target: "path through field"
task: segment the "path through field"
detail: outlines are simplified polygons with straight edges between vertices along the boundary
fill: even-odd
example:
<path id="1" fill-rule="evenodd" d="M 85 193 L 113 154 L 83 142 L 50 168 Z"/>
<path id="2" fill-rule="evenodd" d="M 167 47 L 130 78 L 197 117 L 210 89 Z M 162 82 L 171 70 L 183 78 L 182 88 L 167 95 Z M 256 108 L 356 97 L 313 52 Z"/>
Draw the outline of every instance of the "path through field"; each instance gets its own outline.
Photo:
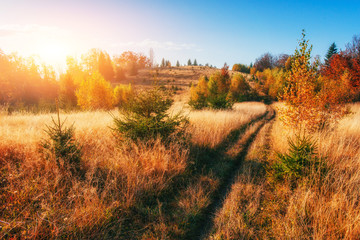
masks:
<path id="1" fill-rule="evenodd" d="M 224 152 L 235 152 L 236 161 L 216 191 L 210 205 L 205 210 L 201 221 L 196 224 L 198 226 L 188 234 L 187 239 L 208 239 L 214 224 L 214 218 L 216 213 L 222 208 L 227 195 L 230 191 L 241 166 L 253 141 L 261 129 L 275 117 L 275 112 L 269 105 L 266 114 L 259 117 L 241 128 L 234 131 L 228 136 L 227 140 L 223 142 L 219 148 L 222 148 Z"/>

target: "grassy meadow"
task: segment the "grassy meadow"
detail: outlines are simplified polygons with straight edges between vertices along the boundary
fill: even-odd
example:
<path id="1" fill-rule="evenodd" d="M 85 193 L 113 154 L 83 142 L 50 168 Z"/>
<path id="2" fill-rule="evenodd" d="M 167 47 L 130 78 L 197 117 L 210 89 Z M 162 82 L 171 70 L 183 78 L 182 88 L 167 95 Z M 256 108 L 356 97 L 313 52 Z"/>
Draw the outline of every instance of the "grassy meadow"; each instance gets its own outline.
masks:
<path id="1" fill-rule="evenodd" d="M 79 89 L 71 89 L 71 74 L 64 76 L 63 96 L 70 107 L 63 106 L 59 113 L 47 112 L 39 104 L 36 113 L 27 111 L 26 108 L 10 109 L 10 105 L 4 105 L 0 110 L 0 239 L 233 239 L 357 239 L 360 234 L 359 184 L 360 180 L 360 104 L 340 102 L 349 92 L 332 99 L 332 82 L 325 78 L 316 79 L 310 84 L 301 76 L 316 76 L 314 68 L 307 67 L 296 69 L 306 57 L 298 56 L 292 66 L 294 70 L 274 69 L 255 74 L 235 73 L 225 64 L 221 70 L 209 67 L 196 66 L 141 68 L 137 75 L 128 76 L 121 84 L 132 84 L 125 87 L 116 82 L 108 82 L 99 73 L 91 74 L 84 72 L 81 84 L 82 94 L 78 97 Z M 284 125 L 286 117 L 294 122 L 314 124 L 318 129 L 306 132 Z M 63 124 L 52 136 L 51 129 L 59 119 Z M 298 85 L 302 87 L 292 89 L 285 87 L 289 79 Z M 270 102 L 285 92 L 288 98 L 281 102 Z M 283 106 L 290 103 L 290 111 L 285 115 Z M 343 106 L 348 106 L 349 112 L 343 111 Z"/>
<path id="2" fill-rule="evenodd" d="M 327 167 L 326 173 L 321 173 L 315 168 L 311 170 L 309 175 L 299 181 L 295 187 L 289 182 L 276 182 L 269 176 L 268 167 L 275 161 L 277 152 L 283 153 L 288 151 L 288 138 L 294 138 L 296 132 L 284 127 L 282 123 L 278 118 L 271 122 L 267 123 L 254 140 L 240 169 L 236 180 L 230 192 L 226 197 L 223 207 L 216 214 L 214 227 L 208 239 L 358 239 L 360 232 L 359 214 L 360 210 L 358 203 L 359 195 L 359 185 L 360 127 L 359 123 L 360 111 L 360 104 L 351 104 L 350 108 L 352 113 L 340 121 L 336 126 L 321 132 L 315 133 L 311 137 L 317 140 L 317 154 L 325 160 Z"/>
<path id="3" fill-rule="evenodd" d="M 82 168 L 86 174 L 83 179 L 72 177 L 70 173 L 59 171 L 53 159 L 46 158 L 39 149 L 41 141 L 48 137 L 44 130 L 46 125 L 51 125 L 51 117 L 56 118 L 56 114 L 41 114 L 15 113 L 11 115 L 1 114 L 0 158 L 1 162 L 1 238 L 21 237 L 30 238 L 125 238 L 130 239 L 155 238 L 183 238 L 192 232 L 196 222 L 201 222 L 206 208 L 210 203 L 227 171 L 232 167 L 236 158 L 221 156 L 221 150 L 217 149 L 226 139 L 230 132 L 246 127 L 249 123 L 265 114 L 267 108 L 263 103 L 237 103 L 233 110 L 204 111 L 184 112 L 189 116 L 190 125 L 188 129 L 190 136 L 189 144 L 173 141 L 165 146 L 159 139 L 148 142 L 133 142 L 119 146 L 111 130 L 113 125 L 111 115 L 107 111 L 60 113 L 61 120 L 66 120 L 65 125 L 73 125 L 75 129 L 75 138 L 82 150 Z"/>

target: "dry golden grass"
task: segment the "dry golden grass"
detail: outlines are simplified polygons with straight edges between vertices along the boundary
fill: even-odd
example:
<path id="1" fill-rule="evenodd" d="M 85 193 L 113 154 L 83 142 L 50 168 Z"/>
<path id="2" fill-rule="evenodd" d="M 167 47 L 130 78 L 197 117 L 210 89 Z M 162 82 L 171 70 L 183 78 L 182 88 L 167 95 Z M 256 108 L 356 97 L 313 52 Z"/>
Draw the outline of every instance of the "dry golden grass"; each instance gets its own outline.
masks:
<path id="1" fill-rule="evenodd" d="M 53 158 L 47 158 L 38 151 L 40 141 L 48 137 L 44 130 L 46 125 L 51 125 L 51 117 L 55 118 L 55 114 L 34 114 L 16 113 L 10 116 L 0 115 L 0 172 L 1 176 L 0 187 L 0 215 L 1 237 L 8 238 L 12 236 L 27 238 L 106 238 L 111 231 L 114 238 L 140 239 L 150 236 L 157 237 L 168 236 L 169 232 L 183 232 L 179 224 L 170 228 L 169 217 L 161 209 L 162 203 L 155 204 L 156 214 L 146 206 L 171 189 L 176 189 L 173 179 L 186 172 L 189 160 L 189 147 L 173 142 L 166 146 L 158 140 L 150 142 L 135 142 L 128 145 L 118 145 L 109 127 L 112 126 L 112 118 L 108 112 L 86 112 L 62 113 L 61 118 L 69 126 L 74 123 L 76 141 L 82 146 L 82 167 L 85 173 L 84 180 L 60 171 Z M 244 103 L 236 105 L 233 111 L 207 111 L 189 113 L 194 142 L 202 146 L 215 146 L 221 142 L 231 130 L 238 128 L 264 113 L 266 109 L 265 105 L 258 103 Z M 166 201 L 175 202 L 176 206 L 188 216 L 194 215 L 209 204 L 210 194 L 216 187 L 218 181 L 211 174 L 188 179 L 195 183 L 180 193 L 178 198 L 172 195 Z M 174 112 L 183 107 L 183 101 L 174 107 Z M 149 219 L 141 219 L 144 214 L 148 214 Z M 178 101 L 183 98 L 179 94 Z"/>
<path id="2" fill-rule="evenodd" d="M 260 222 L 258 220 L 261 213 L 261 201 L 265 186 L 262 177 L 264 174 L 262 163 L 266 162 L 268 134 L 271 124 L 267 123 L 260 131 L 249 149 L 245 160 L 242 165 L 236 180 L 229 193 L 226 197 L 223 206 L 216 214 L 214 222 L 214 227 L 212 233 L 209 238 L 214 240 L 223 239 L 266 239 L 258 232 Z"/>
<path id="3" fill-rule="evenodd" d="M 191 83 L 196 83 L 201 75 L 205 75 L 209 76 L 215 72 L 220 70 L 219 69 L 201 66 L 181 66 L 183 67 L 160 68 L 148 69 L 144 69 L 140 70 L 136 76 L 130 76 L 125 80 L 120 83 L 130 83 L 136 87 L 149 87 L 155 84 L 162 85 L 168 87 L 172 86 L 176 86 L 183 90 L 187 90 Z"/>
<path id="4" fill-rule="evenodd" d="M 139 142 L 118 147 L 109 127 L 112 123 L 112 119 L 107 112 L 87 112 L 83 113 L 62 114 L 62 118 L 67 117 L 67 125 L 75 121 L 76 139 L 81 145 L 83 154 L 82 163 L 86 173 L 85 179 L 81 180 L 67 173 L 59 172 L 54 159 L 47 159 L 38 152 L 40 140 L 47 137 L 43 130 L 46 124 L 50 124 L 51 114 L 35 115 L 21 115 L 3 116 L 0 124 L 1 140 L 0 146 L 1 188 L 0 197 L 1 205 L 0 210 L 2 231 L 0 231 L 1 237 L 8 237 L 12 235 L 33 238 L 54 238 L 67 235 L 71 238 L 80 238 L 84 233 L 98 237 L 107 232 L 97 228 L 121 209 L 124 213 L 118 214 L 117 225 L 119 232 L 123 232 L 121 227 L 127 212 L 134 205 L 140 203 L 147 194 L 158 195 L 171 184 L 171 179 L 185 170 L 187 164 L 188 150 L 183 146 L 173 143 L 166 147 L 158 140 L 146 143 Z"/>
<path id="5" fill-rule="evenodd" d="M 34 145 L 42 138 L 46 137 L 46 133 L 42 130 L 46 129 L 45 125 L 51 125 L 51 118 L 57 119 L 56 114 L 54 113 L 40 114 L 36 115 L 28 113 L 15 113 L 11 115 L 0 115 L 0 138 L 3 143 L 10 144 L 14 143 L 15 144 Z M 61 119 L 62 121 L 66 119 L 65 124 L 67 127 L 73 124 L 76 130 L 76 134 L 80 137 L 84 137 L 87 135 L 91 135 L 95 134 L 94 137 L 98 137 L 97 134 L 106 135 L 110 135 L 110 131 L 109 126 L 111 126 L 113 120 L 110 114 L 104 111 L 98 111 L 94 112 L 86 112 L 64 113 L 61 114 Z"/>
<path id="6" fill-rule="evenodd" d="M 263 103 L 255 102 L 248 102 L 244 103 L 238 103 L 234 105 L 233 110 L 217 110 L 219 111 L 210 110 L 194 111 L 189 114 L 190 124 L 189 131 L 192 135 L 192 143 L 203 146 L 213 147 L 221 143 L 224 139 L 232 130 L 240 128 L 241 126 L 262 115 L 266 112 L 266 107 Z"/>
<path id="7" fill-rule="evenodd" d="M 351 108 L 354 113 L 341 120 L 336 127 L 312 134 L 313 139 L 317 141 L 319 156 L 323 156 L 329 170 L 325 174 L 321 174 L 317 171 L 311 171 L 309 175 L 298 182 L 295 188 L 286 181 L 274 182 L 269 180 L 264 169 L 264 164 L 272 164 L 275 160 L 274 150 L 280 152 L 286 152 L 288 147 L 287 141 L 288 137 L 294 138 L 295 132 L 285 128 L 278 118 L 272 127 L 271 134 L 267 139 L 260 134 L 253 144 L 236 182 L 226 200 L 223 209 L 217 213 L 212 239 L 359 239 L 360 233 L 360 208 L 359 204 L 360 190 L 360 104 L 352 104 Z M 267 151 L 270 146 L 272 151 Z"/>

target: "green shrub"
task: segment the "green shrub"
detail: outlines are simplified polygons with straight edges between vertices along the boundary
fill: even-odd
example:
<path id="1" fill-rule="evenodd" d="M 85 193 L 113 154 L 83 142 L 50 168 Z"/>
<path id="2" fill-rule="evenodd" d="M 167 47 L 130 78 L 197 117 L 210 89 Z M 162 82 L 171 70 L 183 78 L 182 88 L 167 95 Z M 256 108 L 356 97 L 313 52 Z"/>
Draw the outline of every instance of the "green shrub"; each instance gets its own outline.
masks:
<path id="1" fill-rule="evenodd" d="M 232 71 L 236 71 L 240 72 L 247 73 L 249 74 L 250 72 L 250 67 L 246 65 L 242 64 L 234 64 L 232 70 Z"/>
<path id="2" fill-rule="evenodd" d="M 73 175 L 79 175 L 80 173 L 81 149 L 78 143 L 74 139 L 74 129 L 73 125 L 70 127 L 64 127 L 65 120 L 61 123 L 59 113 L 58 111 L 58 118 L 56 122 L 52 117 L 53 126 L 45 126 L 48 128 L 44 131 L 49 135 L 49 139 L 45 140 L 41 143 L 42 151 L 48 159 L 55 159 L 57 165 L 60 171 L 64 172 L 69 170 Z"/>
<path id="3" fill-rule="evenodd" d="M 289 147 L 288 153 L 282 154 L 277 152 L 277 162 L 271 166 L 272 170 L 272 178 L 275 180 L 288 180 L 292 185 L 296 185 L 297 180 L 310 176 L 310 174 L 318 171 L 322 172 L 325 168 L 324 164 L 323 159 L 319 158 L 317 152 L 317 146 L 315 142 L 309 137 L 305 136 L 301 137 L 302 136 L 296 135 L 295 141 L 288 139 Z"/>
<path id="4" fill-rule="evenodd" d="M 131 99 L 129 101 L 121 111 L 123 115 L 120 118 L 114 117 L 115 128 L 113 129 L 118 136 L 122 139 L 141 140 L 147 140 L 159 137 L 165 141 L 169 140 L 170 137 L 175 136 L 181 136 L 183 135 L 188 122 L 186 117 L 182 116 L 180 112 L 172 116 L 169 115 L 168 111 L 173 102 L 169 93 L 158 88 L 154 88 L 154 89 L 143 91 L 137 94 Z"/>

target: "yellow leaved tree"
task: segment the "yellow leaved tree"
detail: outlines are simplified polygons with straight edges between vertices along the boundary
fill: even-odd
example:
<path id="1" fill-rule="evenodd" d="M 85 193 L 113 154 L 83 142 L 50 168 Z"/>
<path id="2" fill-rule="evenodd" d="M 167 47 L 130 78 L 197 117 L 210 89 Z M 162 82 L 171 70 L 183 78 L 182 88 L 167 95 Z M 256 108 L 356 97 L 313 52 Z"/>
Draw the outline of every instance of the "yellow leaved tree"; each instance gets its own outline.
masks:
<path id="1" fill-rule="evenodd" d="M 83 80 L 80 85 L 76 93 L 78 105 L 83 109 L 89 110 L 104 109 L 108 110 L 114 107 L 115 102 L 115 98 L 112 86 L 109 82 L 105 80 L 103 76 L 98 72 L 94 72 L 88 77 Z"/>
<path id="2" fill-rule="evenodd" d="M 285 103 L 285 107 L 280 108 L 279 111 L 280 117 L 285 124 L 300 130 L 308 131 L 312 131 L 320 129 L 332 122 L 335 122 L 346 113 L 336 94 L 330 94 L 329 89 L 329 82 L 323 80 L 320 76 L 317 70 L 318 65 L 317 61 L 310 63 L 312 46 L 308 47 L 308 40 L 305 39 L 305 34 L 303 30 L 302 38 L 299 42 L 300 49 L 296 49 L 294 55 L 291 59 L 291 68 L 286 79 L 284 91 L 280 98 Z"/>

